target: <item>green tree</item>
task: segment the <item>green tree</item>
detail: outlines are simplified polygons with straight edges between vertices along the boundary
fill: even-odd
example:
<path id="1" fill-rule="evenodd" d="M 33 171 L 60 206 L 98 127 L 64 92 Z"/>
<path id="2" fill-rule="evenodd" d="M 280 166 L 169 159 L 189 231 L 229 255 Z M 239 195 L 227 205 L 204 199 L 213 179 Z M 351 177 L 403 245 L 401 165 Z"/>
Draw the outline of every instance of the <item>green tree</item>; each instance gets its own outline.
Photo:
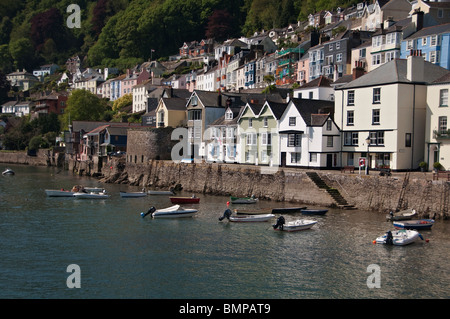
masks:
<path id="1" fill-rule="evenodd" d="M 10 43 L 9 48 L 10 54 L 13 59 L 14 63 L 16 69 L 21 69 L 23 68 L 28 69 L 33 67 L 34 54 L 35 52 L 31 40 L 26 38 L 22 38 L 17 40 Z"/>
<path id="2" fill-rule="evenodd" d="M 126 94 L 114 101 L 113 105 L 112 110 L 117 113 L 118 112 L 124 107 L 131 105 L 133 102 L 133 97 L 131 93 L 127 94 Z"/>
<path id="3" fill-rule="evenodd" d="M 106 109 L 106 101 L 100 98 L 96 95 L 86 90 L 74 90 L 67 100 L 67 106 L 61 120 L 62 130 L 66 130 L 68 127 L 70 121 L 78 120 L 83 121 L 96 121 L 101 120 Z"/>

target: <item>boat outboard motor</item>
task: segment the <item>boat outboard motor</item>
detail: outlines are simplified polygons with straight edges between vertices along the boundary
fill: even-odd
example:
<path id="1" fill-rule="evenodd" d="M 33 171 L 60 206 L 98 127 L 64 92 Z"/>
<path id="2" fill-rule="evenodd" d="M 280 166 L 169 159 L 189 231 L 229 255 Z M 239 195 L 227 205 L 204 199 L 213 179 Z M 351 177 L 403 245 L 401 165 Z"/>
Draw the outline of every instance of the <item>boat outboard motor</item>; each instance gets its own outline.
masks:
<path id="1" fill-rule="evenodd" d="M 152 206 L 146 213 L 141 212 L 141 215 L 143 218 L 148 215 L 151 214 L 156 211 L 156 208 Z"/>
<path id="2" fill-rule="evenodd" d="M 386 244 L 391 245 L 393 245 L 393 237 L 391 231 L 388 231 L 386 234 Z"/>
<path id="3" fill-rule="evenodd" d="M 279 227 L 280 230 L 283 230 L 283 226 L 285 223 L 285 218 L 282 216 L 280 216 L 280 218 L 279 216 L 275 225 L 272 225 L 274 229 L 277 229 Z"/>
<path id="4" fill-rule="evenodd" d="M 225 211 L 222 217 L 219 217 L 219 221 L 221 221 L 226 218 L 229 219 L 232 214 L 232 211 L 229 209 L 225 210 Z"/>

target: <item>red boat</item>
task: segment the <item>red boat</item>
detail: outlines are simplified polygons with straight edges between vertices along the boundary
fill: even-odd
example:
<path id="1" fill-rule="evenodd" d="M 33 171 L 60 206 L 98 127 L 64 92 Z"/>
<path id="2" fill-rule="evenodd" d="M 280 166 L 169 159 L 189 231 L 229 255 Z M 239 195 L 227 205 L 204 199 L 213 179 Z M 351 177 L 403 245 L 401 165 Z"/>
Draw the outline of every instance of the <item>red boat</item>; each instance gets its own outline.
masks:
<path id="1" fill-rule="evenodd" d="M 175 204 L 184 204 L 195 203 L 199 203 L 200 199 L 200 198 L 193 196 L 191 197 L 170 197 L 171 202 Z"/>

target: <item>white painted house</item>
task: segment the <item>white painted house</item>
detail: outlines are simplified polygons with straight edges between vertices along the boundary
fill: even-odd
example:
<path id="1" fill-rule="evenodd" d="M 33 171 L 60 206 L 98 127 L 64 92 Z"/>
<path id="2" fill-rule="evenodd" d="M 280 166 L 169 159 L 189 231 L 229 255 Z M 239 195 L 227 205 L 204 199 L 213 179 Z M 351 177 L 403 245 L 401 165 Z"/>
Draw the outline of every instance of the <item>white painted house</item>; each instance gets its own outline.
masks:
<path id="1" fill-rule="evenodd" d="M 428 85 L 427 90 L 426 130 L 425 131 L 425 150 L 424 163 L 426 161 L 428 170 L 432 170 L 434 162 L 439 162 L 445 170 L 450 170 L 450 126 L 447 124 L 450 117 L 448 94 L 450 89 L 450 72 Z"/>
<path id="2" fill-rule="evenodd" d="M 424 160 L 426 110 L 427 106 L 427 85 L 446 74 L 448 70 L 425 61 L 419 52 L 413 52 L 408 59 L 396 59 L 382 65 L 376 69 L 336 89 L 335 94 L 335 121 L 341 129 L 342 139 L 342 166 L 351 165 L 358 166 L 358 158 L 368 158 L 368 164 L 370 168 L 383 168 L 388 167 L 394 170 L 402 170 L 417 169 L 420 162 Z"/>
<path id="3" fill-rule="evenodd" d="M 281 166 L 293 166 L 307 168 L 324 168 L 331 169 L 336 167 L 340 167 L 340 132 L 339 128 L 333 120 L 330 113 L 334 106 L 334 102 L 326 101 L 302 99 L 292 99 L 288 104 L 284 112 L 279 121 L 280 151 L 280 162 Z"/>

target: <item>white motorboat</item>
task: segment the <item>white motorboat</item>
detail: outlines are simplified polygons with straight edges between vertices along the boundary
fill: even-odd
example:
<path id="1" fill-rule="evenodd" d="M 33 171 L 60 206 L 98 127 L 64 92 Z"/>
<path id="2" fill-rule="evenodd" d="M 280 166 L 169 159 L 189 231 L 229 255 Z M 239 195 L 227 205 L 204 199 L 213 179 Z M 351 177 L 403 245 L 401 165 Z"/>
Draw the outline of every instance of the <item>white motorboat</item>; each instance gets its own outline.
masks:
<path id="1" fill-rule="evenodd" d="M 415 209 L 407 209 L 397 212 L 392 212 L 392 211 L 385 217 L 389 220 L 394 221 L 404 220 L 408 220 L 417 215 L 417 213 Z"/>
<path id="2" fill-rule="evenodd" d="M 378 244 L 394 245 L 401 246 L 407 245 L 416 242 L 419 238 L 423 239 L 422 235 L 417 231 L 413 230 L 403 229 L 402 230 L 390 231 L 386 232 L 383 236 L 378 237 L 374 242 Z"/>
<path id="3" fill-rule="evenodd" d="M 141 211 L 141 216 L 144 217 L 150 214 L 153 218 L 182 218 L 191 217 L 195 215 L 198 211 L 199 210 L 193 209 L 185 209 L 181 207 L 179 206 L 181 205 L 174 205 L 172 206 L 167 208 L 155 210 L 157 209 L 154 207 L 150 207 L 150 208 L 146 213 L 142 212 Z"/>
<path id="4" fill-rule="evenodd" d="M 77 192 L 73 194 L 74 197 L 80 199 L 105 199 L 110 197 L 110 195 L 109 195 L 104 192 L 97 193 L 95 192 L 89 192 L 91 193 L 83 192 Z"/>
<path id="5" fill-rule="evenodd" d="M 74 192 L 67 190 L 62 189 L 60 190 L 56 190 L 46 189 L 45 191 L 47 196 L 50 197 L 74 197 L 75 192 Z"/>
<path id="6" fill-rule="evenodd" d="M 275 217 L 275 215 L 273 214 L 259 214 L 239 215 L 232 215 L 232 211 L 230 209 L 226 209 L 222 217 L 219 218 L 219 222 L 226 218 L 231 222 L 265 222 Z"/>
<path id="7" fill-rule="evenodd" d="M 6 168 L 2 173 L 3 176 L 11 175 L 15 175 L 15 173 L 12 169 L 8 168 Z"/>
<path id="8" fill-rule="evenodd" d="M 139 192 L 126 192 L 120 191 L 120 196 L 123 198 L 130 198 L 143 197 L 147 196 L 147 193 L 145 191 Z"/>
<path id="9" fill-rule="evenodd" d="M 296 231 L 305 230 L 309 229 L 317 223 L 315 220 L 301 219 L 286 222 L 283 216 L 281 216 L 277 219 L 277 223 L 272 227 L 276 230 L 291 232 Z"/>

